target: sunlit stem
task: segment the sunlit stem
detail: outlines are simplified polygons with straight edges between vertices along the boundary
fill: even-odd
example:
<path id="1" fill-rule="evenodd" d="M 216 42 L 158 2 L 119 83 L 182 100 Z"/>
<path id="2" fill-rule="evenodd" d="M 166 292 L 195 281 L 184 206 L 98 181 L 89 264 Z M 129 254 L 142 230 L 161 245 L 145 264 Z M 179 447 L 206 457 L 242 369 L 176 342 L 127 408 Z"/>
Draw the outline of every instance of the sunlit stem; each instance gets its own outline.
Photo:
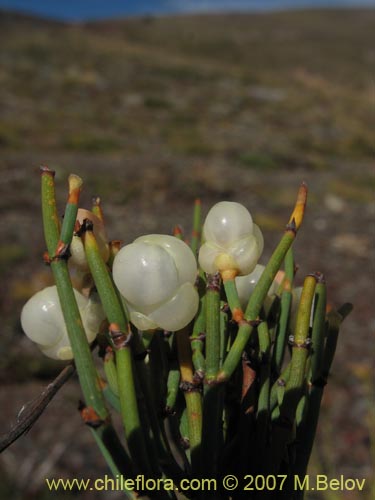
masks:
<path id="1" fill-rule="evenodd" d="M 206 276 L 204 272 L 200 270 L 196 282 L 196 286 L 199 296 L 199 307 L 193 325 L 193 329 L 191 339 L 192 359 L 195 371 L 194 375 L 197 381 L 203 380 L 205 373 L 205 368 L 206 370 L 204 353 L 206 330 Z"/>
<path id="2" fill-rule="evenodd" d="M 273 440 L 271 453 L 273 466 L 276 471 L 280 463 L 285 452 L 285 448 L 292 439 L 292 435 L 297 406 L 300 400 L 306 378 L 306 363 L 309 351 L 310 341 L 309 337 L 310 319 L 316 284 L 316 276 L 307 276 L 305 279 L 298 310 L 295 330 L 293 339 L 291 340 L 292 350 L 292 356 L 289 377 L 285 387 L 285 393 L 280 408 L 280 415 L 275 423 Z"/>
<path id="3" fill-rule="evenodd" d="M 93 197 L 92 200 L 92 212 L 100 221 L 104 222 L 104 217 L 102 208 L 101 201 L 100 197 Z"/>
<path id="4" fill-rule="evenodd" d="M 60 237 L 56 250 L 56 256 L 67 247 L 71 242 L 76 221 L 77 214 L 78 210 L 78 206 L 80 195 L 81 190 L 83 182 L 81 178 L 73 174 L 71 174 L 68 179 L 69 189 L 69 194 L 65 211 L 64 216 Z"/>
<path id="5" fill-rule="evenodd" d="M 317 274 L 318 281 L 315 292 L 312 332 L 312 348 L 311 371 L 311 382 L 313 383 L 320 376 L 320 372 L 322 365 L 324 350 L 324 345 L 326 329 L 325 327 L 326 319 L 326 306 L 327 302 L 326 293 L 326 285 L 322 274 Z"/>
<path id="6" fill-rule="evenodd" d="M 103 368 L 104 366 L 104 372 L 106 376 L 106 379 L 110 387 L 114 394 L 118 396 L 119 392 L 118 389 L 117 372 L 115 362 L 115 358 L 113 350 L 111 347 L 108 347 L 105 354 L 104 359 Z"/>
<path id="7" fill-rule="evenodd" d="M 289 324 L 290 312 L 292 301 L 292 290 L 294 274 L 294 268 L 293 247 L 290 247 L 285 256 L 285 276 L 282 284 L 283 288 L 281 295 L 280 306 L 280 314 L 276 332 L 273 366 L 276 373 L 280 373 L 284 357 L 287 336 Z"/>
<path id="8" fill-rule="evenodd" d="M 197 471 L 199 464 L 199 451 L 201 443 L 202 433 L 202 405 L 201 396 L 198 388 L 195 383 L 193 370 L 191 349 L 189 337 L 189 329 L 186 327 L 176 333 L 176 338 L 179 364 L 180 368 L 181 380 L 180 386 L 184 394 L 186 405 L 186 413 L 188 424 L 188 431 L 190 446 L 192 469 Z"/>
<path id="9" fill-rule="evenodd" d="M 193 226 L 191 242 L 191 248 L 195 256 L 197 256 L 198 251 L 200 243 L 201 231 L 201 203 L 200 199 L 196 199 L 194 205 L 193 222 Z"/>
<path id="10" fill-rule="evenodd" d="M 101 424 L 90 428 L 112 472 L 130 473 L 126 468 L 130 461 L 115 432 L 109 421 L 109 414 L 104 399 L 98 374 L 94 365 L 70 279 L 65 256 L 56 257 L 55 253 L 60 237 L 60 226 L 57 214 L 55 195 L 54 172 L 46 167 L 41 167 L 41 186 L 43 221 L 45 237 L 50 264 L 55 280 L 61 307 L 69 338 L 79 379 L 86 405 L 90 414 Z M 74 224 L 70 222 L 64 229 L 63 237 L 67 243 L 73 235 L 68 233 L 68 226 L 73 233 Z M 80 193 L 73 186 L 74 197 Z M 127 498 L 134 498 L 133 494 L 126 492 Z M 75 198 L 74 202 L 75 206 L 79 200 Z M 69 194 L 68 204 L 72 201 Z"/>
<path id="11" fill-rule="evenodd" d="M 122 419 L 129 448 L 132 456 L 140 469 L 150 474 L 152 469 L 149 461 L 140 420 L 135 388 L 133 362 L 129 339 L 129 325 L 106 265 L 102 258 L 94 235 L 92 223 L 88 220 L 84 221 L 82 237 L 88 264 L 110 326 L 110 334 L 112 339 L 116 361 L 117 377 Z"/>
<path id="12" fill-rule="evenodd" d="M 240 362 L 243 351 L 249 339 L 254 327 L 254 321 L 257 320 L 268 291 L 284 259 L 287 252 L 295 239 L 296 233 L 302 221 L 307 195 L 307 186 L 303 183 L 300 188 L 297 197 L 297 201 L 289 223 L 286 227 L 285 233 L 262 274 L 251 296 L 245 312 L 245 321 L 240 322 L 239 331 L 221 370 L 218 376 L 218 380 L 222 382 L 226 381 L 232 374 Z"/>
<path id="13" fill-rule="evenodd" d="M 216 378 L 220 367 L 221 348 L 220 343 L 221 338 L 220 325 L 220 273 L 212 275 L 208 275 L 207 280 L 206 305 L 206 371 L 204 387 L 203 412 L 202 451 L 202 468 L 206 477 L 215 477 L 218 468 L 219 452 L 223 440 L 222 431 L 222 423 L 223 387 L 217 384 Z"/>
<path id="14" fill-rule="evenodd" d="M 328 313 L 327 318 L 328 325 L 325 345 L 321 365 L 315 375 L 314 381 L 312 384 L 309 396 L 307 415 L 301 431 L 303 438 L 298 440 L 297 449 L 295 473 L 301 477 L 306 474 L 307 468 L 312 450 L 316 432 L 323 393 L 328 377 L 336 348 L 339 331 L 342 322 L 350 312 L 352 308 L 351 304 L 345 304 L 339 311 L 333 310 Z M 302 499 L 303 495 L 299 495 L 296 499 Z"/>
<path id="15" fill-rule="evenodd" d="M 183 231 L 180 225 L 176 225 L 173 229 L 173 236 L 180 240 L 183 240 L 184 238 Z"/>
<path id="16" fill-rule="evenodd" d="M 257 439 L 259 450 L 263 450 L 265 448 L 267 441 L 267 435 L 269 419 L 270 391 L 270 387 L 271 367 L 270 360 L 271 340 L 267 322 L 263 321 L 258 327 L 259 350 L 260 374 L 260 378 L 259 383 L 260 387 L 259 392 L 257 414 Z"/>
<path id="17" fill-rule="evenodd" d="M 310 319 L 316 284 L 316 280 L 315 276 L 307 276 L 305 279 L 297 315 L 296 325 L 294 335 L 294 339 L 292 342 L 292 355 L 290 373 L 286 386 L 285 394 L 281 409 L 282 416 L 292 422 L 294 418 L 295 412 L 298 402 L 305 377 L 305 365 L 309 351 L 308 337 L 309 335 Z"/>
<path id="18" fill-rule="evenodd" d="M 74 294 L 65 258 L 55 258 L 55 253 L 60 236 L 55 197 L 54 172 L 43 166 L 41 173 L 42 207 L 45 236 L 51 268 L 54 276 L 62 310 L 75 362 L 86 404 L 94 409 L 102 420 L 108 419 L 108 413 L 100 387 L 99 378 L 92 359 L 91 353 L 76 300 Z M 70 239 L 65 231 L 66 241 Z M 72 233 L 74 224 L 70 226 Z"/>
<path id="19" fill-rule="evenodd" d="M 235 282 L 235 278 L 237 275 L 237 270 L 227 270 L 221 273 L 224 287 L 229 307 L 232 313 L 232 317 L 236 322 L 240 322 L 243 318 L 244 314 L 239 298 L 238 293 Z"/>

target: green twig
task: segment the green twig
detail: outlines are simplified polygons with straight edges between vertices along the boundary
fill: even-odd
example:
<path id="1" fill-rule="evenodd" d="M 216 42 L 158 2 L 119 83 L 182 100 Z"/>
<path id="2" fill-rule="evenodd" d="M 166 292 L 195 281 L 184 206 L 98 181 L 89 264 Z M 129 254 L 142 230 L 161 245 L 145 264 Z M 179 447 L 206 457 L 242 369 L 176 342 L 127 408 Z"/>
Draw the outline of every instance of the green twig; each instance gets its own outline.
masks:
<path id="1" fill-rule="evenodd" d="M 201 203 L 200 199 L 196 199 L 194 205 L 193 222 L 193 226 L 191 242 L 191 249 L 194 255 L 197 256 L 198 251 L 200 243 L 201 231 Z"/>
<path id="2" fill-rule="evenodd" d="M 299 190 L 295 207 L 285 231 L 284 235 L 263 272 L 251 296 L 245 312 L 245 321 L 240 322 L 239 331 L 221 370 L 218 376 L 218 380 L 222 382 L 226 381 L 232 374 L 238 365 L 241 359 L 242 353 L 249 339 L 257 320 L 268 291 L 284 259 L 286 254 L 293 242 L 297 232 L 302 222 L 307 196 L 307 186 L 303 183 Z"/>
<path id="3" fill-rule="evenodd" d="M 285 448 L 292 438 L 296 409 L 301 397 L 305 381 L 306 363 L 310 344 L 309 333 L 310 319 L 316 283 L 316 276 L 307 276 L 305 280 L 299 305 L 295 330 L 294 335 L 290 341 L 292 346 L 292 357 L 290 365 L 290 372 L 288 380 L 285 387 L 285 393 L 280 408 L 280 416 L 274 423 L 274 435 L 270 461 L 273 467 L 272 471 L 277 471 L 285 452 Z"/>
<path id="4" fill-rule="evenodd" d="M 186 413 L 188 425 L 189 438 L 191 457 L 192 470 L 196 472 L 199 466 L 199 456 L 202 434 L 202 406 L 201 395 L 197 386 L 194 380 L 191 347 L 189 337 L 189 329 L 186 327 L 176 333 L 176 339 L 178 356 L 181 378 L 181 382 L 180 386 L 184 394 L 186 406 Z"/>
<path id="5" fill-rule="evenodd" d="M 223 388 L 217 384 L 216 380 L 220 365 L 220 357 L 221 353 L 220 340 L 220 273 L 212 275 L 208 275 L 207 280 L 206 307 L 206 373 L 204 387 L 203 412 L 202 449 L 202 467 L 205 477 L 215 477 L 217 473 L 219 454 L 223 439 L 222 430 L 222 424 Z"/>
<path id="6" fill-rule="evenodd" d="M 314 309 L 312 331 L 311 380 L 312 384 L 319 377 L 322 365 L 324 350 L 324 345 L 326 329 L 325 327 L 326 317 L 326 286 L 323 274 L 317 274 L 318 281 L 315 292 Z"/>
<path id="7" fill-rule="evenodd" d="M 148 457 L 140 420 L 135 388 L 132 356 L 129 341 L 129 325 L 106 265 L 101 256 L 93 231 L 93 226 L 90 221 L 85 220 L 81 229 L 87 261 L 108 320 L 110 324 L 109 329 L 115 352 L 118 386 L 122 418 L 126 437 L 131 454 L 140 469 L 151 475 L 152 468 Z"/>
<path id="8" fill-rule="evenodd" d="M 292 300 L 292 292 L 294 273 L 294 266 L 293 247 L 290 247 L 285 257 L 285 277 L 283 283 L 283 290 L 281 295 L 280 308 L 280 313 L 276 333 L 274 353 L 274 370 L 277 375 L 280 374 L 285 352 L 286 342 L 289 323 L 289 319 Z"/>
<path id="9" fill-rule="evenodd" d="M 111 470 L 115 470 L 114 465 L 124 473 L 130 473 L 125 468 L 130 462 L 125 451 L 109 421 L 110 417 L 102 394 L 100 380 L 94 365 L 70 279 L 66 259 L 66 253 L 55 255 L 60 238 L 60 227 L 57 214 L 55 195 L 54 172 L 46 167 L 41 167 L 41 176 L 42 208 L 45 238 L 47 246 L 48 257 L 55 280 L 61 307 L 69 338 L 80 383 L 85 400 L 88 418 L 85 419 L 85 423 L 92 427 L 92 420 L 96 421 L 92 431 L 99 446 Z M 74 225 L 72 221 L 74 217 L 75 209 L 71 207 L 66 217 L 65 227 L 62 237 L 65 242 L 71 241 L 72 236 L 68 232 L 68 227 L 72 232 Z M 74 204 L 78 204 L 79 191 L 76 190 Z M 72 204 L 72 198 L 68 197 L 68 204 Z M 129 494 L 128 498 L 135 498 Z"/>
<path id="10" fill-rule="evenodd" d="M 326 341 L 320 367 L 317 366 L 309 397 L 308 410 L 301 434 L 303 433 L 303 439 L 298 440 L 297 455 L 295 473 L 303 478 L 306 473 L 309 460 L 312 450 L 316 432 L 321 404 L 325 385 L 326 385 L 336 348 L 340 326 L 342 322 L 352 309 L 351 304 L 345 304 L 339 311 L 333 310 L 329 312 L 327 316 L 328 326 Z M 321 319 L 316 317 L 320 323 Z M 296 498 L 303 498 L 301 496 Z"/>
<path id="11" fill-rule="evenodd" d="M 83 326 L 80 314 L 73 290 L 65 257 L 61 255 L 56 257 L 55 253 L 60 238 L 55 196 L 54 172 L 43 166 L 41 173 L 42 207 L 45 236 L 50 264 L 54 276 L 62 310 L 82 390 L 87 405 L 93 408 L 102 420 L 106 420 L 109 416 L 100 387 L 99 378 L 93 362 L 90 349 Z M 70 227 L 72 232 L 74 226 L 69 221 L 65 223 L 65 227 Z M 65 241 L 70 240 L 69 236 L 65 229 Z M 70 216 L 74 215 L 70 209 Z"/>
<path id="12" fill-rule="evenodd" d="M 191 339 L 192 359 L 195 371 L 194 377 L 196 378 L 197 382 L 204 379 L 206 367 L 205 362 L 204 351 L 206 331 L 206 278 L 203 272 L 201 271 L 198 276 L 196 284 L 200 299 L 199 302 L 199 308 L 196 317 L 195 317 Z"/>

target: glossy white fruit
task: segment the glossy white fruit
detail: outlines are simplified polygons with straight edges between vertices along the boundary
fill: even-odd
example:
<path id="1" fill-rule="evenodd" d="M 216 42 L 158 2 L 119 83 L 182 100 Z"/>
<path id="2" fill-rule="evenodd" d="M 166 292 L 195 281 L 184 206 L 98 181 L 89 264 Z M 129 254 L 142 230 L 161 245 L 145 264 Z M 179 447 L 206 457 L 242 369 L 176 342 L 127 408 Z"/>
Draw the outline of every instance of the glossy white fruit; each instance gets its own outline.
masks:
<path id="1" fill-rule="evenodd" d="M 194 286 L 197 272 L 197 265 L 193 254 L 189 247 L 182 241 L 172 236 L 152 234 L 138 238 L 131 244 L 127 245 L 120 250 L 113 261 L 113 278 L 116 285 L 124 299 L 130 315 L 131 322 L 140 330 L 146 330 L 158 328 L 173 331 L 179 330 L 188 324 L 193 318 L 198 310 L 199 300 L 197 292 Z"/>
<path id="2" fill-rule="evenodd" d="M 52 286 L 44 289 L 32 296 L 22 309 L 21 318 L 21 324 L 24 331 L 29 338 L 34 341 L 45 355 L 54 359 L 67 360 L 73 359 L 73 355 L 64 320 L 57 292 L 56 286 Z M 75 297 L 80 311 L 83 324 L 87 336 L 88 342 L 92 342 L 95 338 L 98 332 L 100 324 L 105 317 L 101 306 L 98 302 L 88 299 L 74 289 Z"/>
<path id="3" fill-rule="evenodd" d="M 254 290 L 255 287 L 259 280 L 259 279 L 265 268 L 263 265 L 257 264 L 253 271 L 249 274 L 244 276 L 239 276 L 235 278 L 235 282 L 242 309 L 246 309 L 249 299 Z M 272 283 L 270 288 L 268 292 L 268 298 L 277 292 L 280 283 L 278 279 L 275 279 Z"/>
<path id="4" fill-rule="evenodd" d="M 250 273 L 254 269 L 263 250 L 264 243 L 262 234 L 258 226 L 253 223 L 251 215 L 245 207 L 239 203 L 223 201 L 218 203 L 211 208 L 205 220 L 203 228 L 203 235 L 204 243 L 201 247 L 199 253 L 199 262 L 202 269 L 207 273 L 213 274 L 218 271 L 235 270 L 238 275 L 245 275 Z"/>

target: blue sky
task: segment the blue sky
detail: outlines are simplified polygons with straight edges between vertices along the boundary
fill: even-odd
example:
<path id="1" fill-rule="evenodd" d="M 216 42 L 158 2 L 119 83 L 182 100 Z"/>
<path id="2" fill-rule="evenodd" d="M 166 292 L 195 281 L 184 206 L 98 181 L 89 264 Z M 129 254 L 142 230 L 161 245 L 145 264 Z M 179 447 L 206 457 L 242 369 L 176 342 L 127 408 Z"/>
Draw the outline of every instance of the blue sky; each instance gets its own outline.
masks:
<path id="1" fill-rule="evenodd" d="M 309 7 L 330 7 L 375 6 L 375 0 L 0 0 L 0 8 L 8 9 L 37 14 L 57 19 L 68 20 L 83 20 L 142 14 L 159 14 L 232 10 L 262 10 Z"/>

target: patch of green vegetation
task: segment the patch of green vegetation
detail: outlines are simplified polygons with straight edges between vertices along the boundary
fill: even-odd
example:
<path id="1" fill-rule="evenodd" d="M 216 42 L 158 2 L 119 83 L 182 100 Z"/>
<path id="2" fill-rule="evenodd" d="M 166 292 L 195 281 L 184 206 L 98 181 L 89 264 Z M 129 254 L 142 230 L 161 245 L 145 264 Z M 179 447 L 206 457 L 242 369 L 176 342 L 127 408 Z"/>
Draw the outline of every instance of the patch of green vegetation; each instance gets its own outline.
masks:
<path id="1" fill-rule="evenodd" d="M 66 149 L 72 151 L 90 152 L 101 153 L 105 153 L 115 151 L 120 149 L 120 142 L 113 137 L 106 137 L 105 135 L 93 134 L 81 132 L 82 133 L 77 132 L 73 134 L 66 136 L 62 141 L 62 146 Z"/>
<path id="2" fill-rule="evenodd" d="M 146 96 L 143 101 L 143 103 L 146 108 L 157 109 L 168 109 L 172 107 L 171 102 L 166 99 L 162 97 L 154 96 Z"/>
<path id="3" fill-rule="evenodd" d="M 239 164 L 245 167 L 249 167 L 256 170 L 272 170 L 278 167 L 274 159 L 269 153 L 255 152 L 247 152 L 245 153 L 241 153 L 238 157 Z"/>

